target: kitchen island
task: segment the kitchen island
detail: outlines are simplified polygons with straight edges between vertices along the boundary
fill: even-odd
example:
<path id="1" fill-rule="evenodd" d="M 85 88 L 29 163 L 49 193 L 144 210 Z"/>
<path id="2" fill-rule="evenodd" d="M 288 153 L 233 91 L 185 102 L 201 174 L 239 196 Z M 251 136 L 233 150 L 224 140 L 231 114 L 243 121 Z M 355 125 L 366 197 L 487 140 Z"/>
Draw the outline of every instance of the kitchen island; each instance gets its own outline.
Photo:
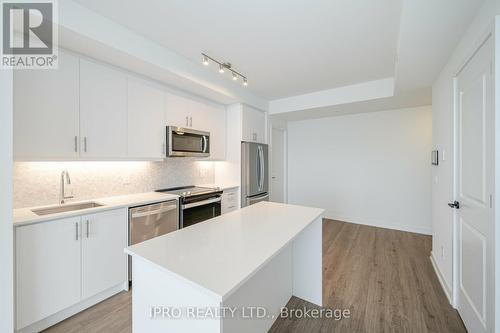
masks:
<path id="1" fill-rule="evenodd" d="M 267 332 L 292 295 L 322 306 L 322 209 L 266 202 L 262 202 L 127 248 L 126 252 L 133 256 L 133 329 L 134 333 L 177 332 L 225 332 Z"/>

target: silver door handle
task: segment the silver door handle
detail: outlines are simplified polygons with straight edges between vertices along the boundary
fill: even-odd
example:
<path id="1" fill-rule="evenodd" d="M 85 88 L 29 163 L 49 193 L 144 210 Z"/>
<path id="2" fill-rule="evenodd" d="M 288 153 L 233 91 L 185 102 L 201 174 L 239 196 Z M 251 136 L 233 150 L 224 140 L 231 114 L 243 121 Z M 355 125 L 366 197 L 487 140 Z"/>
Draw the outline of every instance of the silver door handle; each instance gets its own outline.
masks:
<path id="1" fill-rule="evenodd" d="M 192 117 L 190 117 L 190 125 L 188 126 L 192 127 L 192 122 L 193 124 L 192 120 Z"/>
<path id="2" fill-rule="evenodd" d="M 77 221 L 75 224 L 76 238 L 75 236 L 77 242 L 79 239 L 79 224 Z"/>
<path id="3" fill-rule="evenodd" d="M 202 148 L 203 153 L 205 153 L 208 145 L 207 142 L 207 138 L 206 136 L 202 136 L 203 144 L 203 150 Z"/>
<path id="4" fill-rule="evenodd" d="M 86 220 L 86 236 L 88 240 L 89 237 L 89 220 Z"/>
<path id="5" fill-rule="evenodd" d="M 263 189 L 264 181 L 265 175 L 264 177 L 265 172 L 265 168 L 263 154 L 263 150 L 262 146 L 258 146 L 259 163 L 260 167 L 259 168 L 260 172 L 259 177 L 259 190 L 262 191 Z"/>
<path id="6" fill-rule="evenodd" d="M 189 117 L 187 116 L 185 117 L 186 121 L 185 124 L 186 122 L 185 126 L 188 127 L 189 123 Z"/>
<path id="7" fill-rule="evenodd" d="M 258 191 L 262 190 L 261 189 L 260 183 L 261 177 L 260 157 L 260 152 L 258 148 L 257 149 L 256 167 L 256 173 L 258 185 Z"/>
<path id="8" fill-rule="evenodd" d="M 212 203 L 220 202 L 221 201 L 221 197 L 217 197 L 219 198 L 210 199 L 202 201 L 186 204 L 181 206 L 182 209 L 187 209 L 200 206 L 205 205 Z"/>
<path id="9" fill-rule="evenodd" d="M 74 136 L 74 152 L 76 153 L 78 150 L 78 137 L 76 136 Z"/>
<path id="10" fill-rule="evenodd" d="M 87 152 L 87 138 L 85 135 L 84 140 L 84 152 Z"/>

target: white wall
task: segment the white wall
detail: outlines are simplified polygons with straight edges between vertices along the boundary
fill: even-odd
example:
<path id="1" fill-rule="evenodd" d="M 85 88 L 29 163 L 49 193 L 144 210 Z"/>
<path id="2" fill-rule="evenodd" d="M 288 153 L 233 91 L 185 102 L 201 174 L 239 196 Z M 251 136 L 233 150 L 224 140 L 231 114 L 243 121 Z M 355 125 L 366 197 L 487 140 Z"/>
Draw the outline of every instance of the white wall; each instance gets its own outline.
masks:
<path id="1" fill-rule="evenodd" d="M 0 281 L 0 332 L 13 332 L 13 246 L 12 223 L 12 71 L 2 70 L 0 72 L 0 180 Z"/>
<path id="2" fill-rule="evenodd" d="M 448 202 L 453 201 L 453 78 L 460 68 L 478 45 L 492 26 L 494 15 L 500 12 L 498 1 L 494 0 L 486 0 L 470 27 L 459 43 L 433 85 L 432 97 L 433 115 L 433 147 L 444 154 L 445 160 L 441 159 L 439 167 L 433 168 L 432 179 L 432 208 L 433 242 L 432 256 L 437 268 L 437 273 L 443 282 L 445 291 L 450 299 L 453 285 L 453 211 L 447 206 Z"/>
<path id="3" fill-rule="evenodd" d="M 428 234 L 431 233 L 430 195 L 431 191 L 431 165 L 430 160 L 432 125 L 432 114 L 430 106 L 417 108 L 386 111 L 318 119 L 293 122 L 288 123 L 288 189 L 289 203 L 320 207 L 326 209 L 325 217 L 351 222 Z"/>

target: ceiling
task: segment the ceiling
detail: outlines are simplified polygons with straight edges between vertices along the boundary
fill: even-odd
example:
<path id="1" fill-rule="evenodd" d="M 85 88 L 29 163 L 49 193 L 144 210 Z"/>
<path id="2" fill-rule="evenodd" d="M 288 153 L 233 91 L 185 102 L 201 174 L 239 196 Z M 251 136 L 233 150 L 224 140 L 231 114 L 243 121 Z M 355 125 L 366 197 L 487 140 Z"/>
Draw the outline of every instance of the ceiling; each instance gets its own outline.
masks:
<path id="1" fill-rule="evenodd" d="M 371 106 L 365 103 L 353 105 L 355 113 L 356 105 L 368 110 L 394 105 L 403 107 L 429 104 L 432 84 L 484 0 L 309 0 L 261 0 L 247 1 L 237 0 L 185 1 L 163 0 L 73 0 L 79 4 L 188 59 L 198 69 L 217 72 L 216 66 L 202 67 L 200 52 L 204 52 L 218 59 L 231 62 L 236 69 L 249 77 L 248 91 L 268 101 L 285 100 L 290 97 L 338 88 L 388 78 L 394 78 L 394 99 L 385 97 Z M 313 108 L 302 114 L 289 112 L 291 119 L 339 114 L 337 104 L 330 107 Z"/>
<path id="2" fill-rule="evenodd" d="M 249 88 L 258 95 L 269 100 L 393 76 L 401 11 L 401 0 L 326 0 L 313 2 L 305 0 L 262 0 L 244 1 L 240 0 L 188 1 L 158 0 L 75 0 L 80 4 L 193 60 L 196 64 L 201 65 L 200 52 L 204 51 L 215 58 L 231 62 L 236 69 L 249 76 Z"/>

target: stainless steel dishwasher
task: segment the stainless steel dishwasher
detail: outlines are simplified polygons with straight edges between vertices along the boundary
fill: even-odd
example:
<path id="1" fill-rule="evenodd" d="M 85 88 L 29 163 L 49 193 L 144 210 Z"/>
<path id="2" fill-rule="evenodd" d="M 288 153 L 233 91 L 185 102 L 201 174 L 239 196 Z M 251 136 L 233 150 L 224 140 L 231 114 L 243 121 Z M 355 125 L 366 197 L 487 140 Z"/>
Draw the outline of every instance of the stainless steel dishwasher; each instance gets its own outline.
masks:
<path id="1" fill-rule="evenodd" d="M 179 229 L 179 221 L 178 200 L 171 200 L 158 203 L 129 208 L 129 245 L 133 245 L 168 233 Z M 131 281 L 132 268 L 131 258 L 129 255 L 129 281 Z"/>

